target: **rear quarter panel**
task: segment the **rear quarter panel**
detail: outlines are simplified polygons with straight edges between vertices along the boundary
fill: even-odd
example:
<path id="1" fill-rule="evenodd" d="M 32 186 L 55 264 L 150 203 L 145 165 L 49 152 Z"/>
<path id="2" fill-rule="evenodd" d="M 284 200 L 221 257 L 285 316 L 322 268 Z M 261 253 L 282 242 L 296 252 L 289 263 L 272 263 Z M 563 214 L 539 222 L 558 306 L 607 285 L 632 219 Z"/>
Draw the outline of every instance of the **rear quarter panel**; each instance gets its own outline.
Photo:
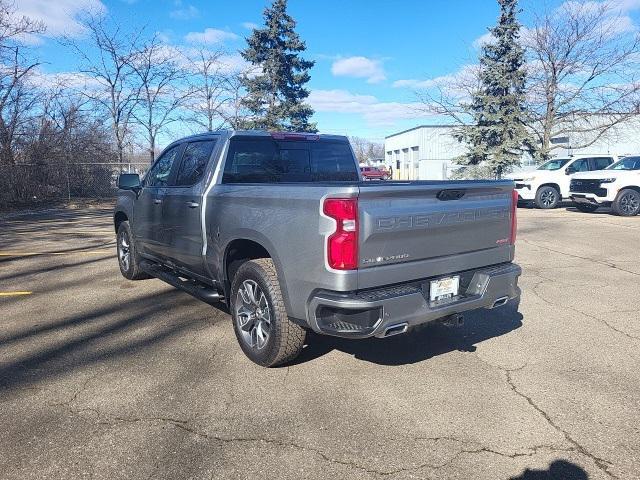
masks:
<path id="1" fill-rule="evenodd" d="M 319 184 L 218 184 L 213 188 L 207 201 L 206 223 L 209 237 L 207 254 L 209 262 L 215 264 L 218 278 L 222 277 L 227 246 L 236 239 L 246 239 L 255 241 L 267 249 L 276 266 L 288 314 L 295 318 L 306 319 L 306 302 L 315 289 L 327 289 L 344 291 L 355 290 L 357 286 L 357 271 L 345 272 L 331 271 L 326 267 L 325 238 L 334 230 L 334 221 L 321 215 L 322 200 L 327 196 L 338 197 L 356 196 L 358 192 L 357 184 Z"/>

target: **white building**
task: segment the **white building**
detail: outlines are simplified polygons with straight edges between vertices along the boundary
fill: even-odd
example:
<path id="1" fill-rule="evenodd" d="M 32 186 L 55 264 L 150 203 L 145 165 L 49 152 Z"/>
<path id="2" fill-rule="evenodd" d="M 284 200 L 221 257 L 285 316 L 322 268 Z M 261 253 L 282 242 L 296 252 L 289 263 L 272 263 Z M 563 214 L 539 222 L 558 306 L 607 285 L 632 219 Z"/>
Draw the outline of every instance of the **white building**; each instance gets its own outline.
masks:
<path id="1" fill-rule="evenodd" d="M 458 142 L 452 135 L 452 127 L 448 125 L 422 125 L 385 137 L 385 164 L 393 169 L 394 178 L 406 180 L 431 179 L 443 179 L 448 178 L 448 172 L 452 169 L 453 159 L 463 154 L 465 150 L 464 145 Z"/>
<path id="2" fill-rule="evenodd" d="M 407 180 L 437 180 L 446 179 L 456 167 L 453 160 L 465 152 L 465 145 L 457 141 L 452 135 L 454 126 L 446 125 L 421 125 L 385 137 L 385 166 L 393 168 L 393 178 Z M 609 130 L 606 134 L 587 147 L 578 149 L 570 149 L 571 144 L 581 144 L 588 143 L 584 138 L 584 134 L 570 134 L 565 148 L 554 149 L 554 155 L 565 155 L 569 153 L 601 154 L 606 153 L 619 155 L 640 154 L 640 115 Z M 522 169 L 533 169 L 532 162 L 524 161 Z M 593 122 L 593 117 L 587 121 Z"/>

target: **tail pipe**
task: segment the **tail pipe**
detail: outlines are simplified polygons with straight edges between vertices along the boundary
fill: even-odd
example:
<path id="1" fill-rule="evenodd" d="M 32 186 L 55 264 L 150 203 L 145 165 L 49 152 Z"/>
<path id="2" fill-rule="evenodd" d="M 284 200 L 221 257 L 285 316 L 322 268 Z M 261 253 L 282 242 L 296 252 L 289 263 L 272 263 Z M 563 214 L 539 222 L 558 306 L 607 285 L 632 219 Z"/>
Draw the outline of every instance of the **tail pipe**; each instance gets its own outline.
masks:
<path id="1" fill-rule="evenodd" d="M 494 308 L 499 307 L 504 305 L 509 301 L 509 297 L 508 296 L 504 296 L 506 297 L 503 297 L 496 299 L 491 308 L 493 309 Z"/>
<path id="2" fill-rule="evenodd" d="M 408 322 L 392 325 L 388 327 L 384 330 L 383 338 L 384 338 L 404 333 L 407 331 L 408 327 Z"/>

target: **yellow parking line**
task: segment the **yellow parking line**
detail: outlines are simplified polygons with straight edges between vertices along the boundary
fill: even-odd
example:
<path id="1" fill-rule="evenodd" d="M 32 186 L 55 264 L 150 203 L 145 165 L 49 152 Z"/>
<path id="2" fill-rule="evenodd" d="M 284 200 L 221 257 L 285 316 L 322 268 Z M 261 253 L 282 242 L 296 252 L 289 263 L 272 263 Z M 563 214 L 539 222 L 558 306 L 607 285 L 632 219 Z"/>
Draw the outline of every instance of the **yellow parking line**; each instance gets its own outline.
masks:
<path id="1" fill-rule="evenodd" d="M 0 297 L 5 296 L 19 296 L 30 295 L 33 293 L 30 291 L 16 291 L 12 292 L 0 292 Z"/>
<path id="2" fill-rule="evenodd" d="M 61 255 L 99 255 L 111 251 L 111 249 L 103 249 L 105 250 L 81 251 L 59 252 L 0 252 L 0 257 L 21 256 L 38 256 Z"/>

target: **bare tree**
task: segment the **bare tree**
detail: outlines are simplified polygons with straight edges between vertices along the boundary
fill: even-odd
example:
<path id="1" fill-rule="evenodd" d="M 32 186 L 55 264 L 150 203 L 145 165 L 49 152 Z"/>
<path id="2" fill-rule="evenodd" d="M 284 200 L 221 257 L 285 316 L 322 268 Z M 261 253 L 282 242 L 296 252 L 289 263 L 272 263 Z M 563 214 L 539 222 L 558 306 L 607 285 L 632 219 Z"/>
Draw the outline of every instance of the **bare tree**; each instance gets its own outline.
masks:
<path id="1" fill-rule="evenodd" d="M 176 50 L 162 43 L 157 35 L 144 45 L 131 59 L 131 66 L 137 77 L 140 84 L 139 104 L 134 111 L 134 116 L 138 123 L 143 129 L 147 138 L 150 162 L 154 162 L 157 137 L 160 132 L 168 125 L 180 119 L 179 112 L 180 108 L 184 106 L 192 94 L 191 89 L 185 83 L 187 73 L 181 62 L 181 54 Z"/>
<path id="2" fill-rule="evenodd" d="M 539 158 L 546 158 L 554 148 L 561 146 L 551 144 L 551 138 L 559 136 L 568 136 L 572 148 L 582 148 L 593 144 L 614 127 L 637 113 L 640 89 L 637 66 L 640 44 L 637 34 L 620 28 L 625 22 L 614 4 L 606 2 L 567 2 L 556 10 L 546 12 L 537 18 L 534 28 L 527 35 L 527 45 L 529 57 L 529 109 L 534 118 L 532 127 L 539 142 Z"/>
<path id="3" fill-rule="evenodd" d="M 251 73 L 247 71 L 243 72 L 232 72 L 225 76 L 223 82 L 223 89 L 225 92 L 225 101 L 221 110 L 221 114 L 224 118 L 226 123 L 230 128 L 237 129 L 246 128 L 248 119 L 250 115 L 247 111 L 243 104 L 243 100 L 246 95 L 246 91 L 244 87 L 243 78 Z"/>
<path id="4" fill-rule="evenodd" d="M 442 117 L 447 117 L 453 124 L 458 126 L 467 124 L 470 120 L 468 104 L 475 93 L 479 90 L 481 85 L 480 72 L 480 65 L 467 65 L 454 74 L 436 78 L 425 82 L 425 86 L 418 86 L 414 93 L 419 101 L 418 110 L 425 113 Z"/>
<path id="5" fill-rule="evenodd" d="M 90 51 L 85 51 L 74 39 L 66 38 L 64 44 L 68 45 L 79 55 L 81 62 L 79 72 L 87 76 L 93 83 L 83 89 L 83 94 L 101 109 L 107 112 L 119 162 L 123 162 L 126 148 L 131 140 L 133 114 L 138 102 L 140 88 L 131 66 L 137 48 L 138 38 L 126 34 L 119 24 L 108 23 L 104 17 L 91 15 L 82 22 L 88 33 L 88 40 L 92 47 Z"/>
<path id="6" fill-rule="evenodd" d="M 29 115 L 35 105 L 37 98 L 33 89 L 28 88 L 26 81 L 37 66 L 38 62 L 31 60 L 28 55 L 28 51 L 24 44 L 25 37 L 44 32 L 44 25 L 23 16 L 17 17 L 12 3 L 0 0 L 0 163 L 15 163 L 16 150 L 16 139 L 21 133 L 21 129 L 29 120 Z"/>
<path id="7" fill-rule="evenodd" d="M 189 109 L 193 114 L 190 120 L 208 131 L 220 128 L 226 121 L 224 110 L 228 106 L 230 94 L 227 83 L 229 73 L 225 71 L 225 66 L 221 60 L 224 54 L 222 50 L 212 51 L 201 47 L 190 60 L 190 73 L 191 95 L 189 103 Z"/>
<path id="8" fill-rule="evenodd" d="M 356 158 L 360 164 L 365 164 L 368 160 L 384 158 L 384 145 L 379 143 L 370 141 L 366 139 L 358 137 L 348 137 Z"/>

